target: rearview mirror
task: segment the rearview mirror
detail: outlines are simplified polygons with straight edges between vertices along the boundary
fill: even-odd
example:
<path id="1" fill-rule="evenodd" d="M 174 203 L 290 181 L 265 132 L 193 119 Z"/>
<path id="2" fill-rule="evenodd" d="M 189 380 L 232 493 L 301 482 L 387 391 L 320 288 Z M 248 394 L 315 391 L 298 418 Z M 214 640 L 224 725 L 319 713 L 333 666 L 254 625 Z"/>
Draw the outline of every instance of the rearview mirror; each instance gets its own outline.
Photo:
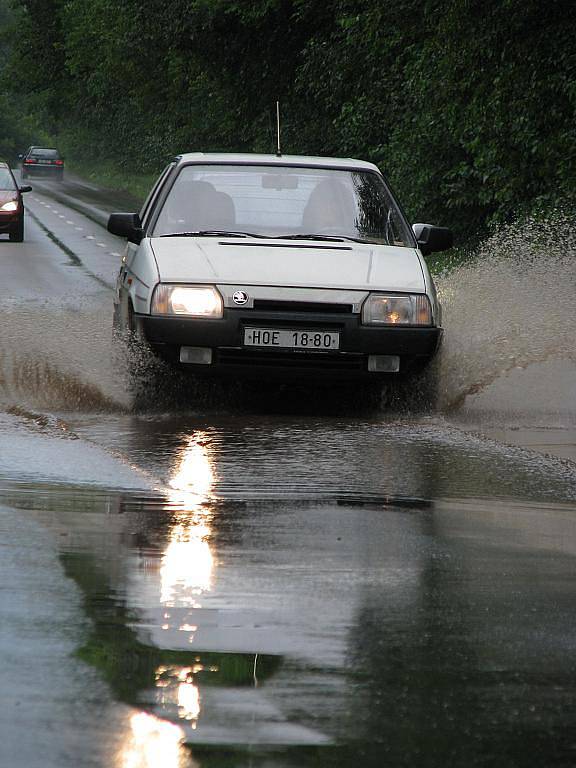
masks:
<path id="1" fill-rule="evenodd" d="M 140 243 L 144 235 L 140 218 L 138 213 L 125 213 L 114 213 L 110 214 L 107 226 L 109 232 L 120 237 L 123 237 L 136 244 Z"/>
<path id="2" fill-rule="evenodd" d="M 299 182 L 299 177 L 295 174 L 267 173 L 262 176 L 262 188 L 267 189 L 273 189 L 278 191 L 286 189 L 294 189 L 298 188 Z"/>
<path id="3" fill-rule="evenodd" d="M 444 251 L 450 249 L 453 245 L 453 234 L 450 229 L 427 224 L 417 223 L 412 226 L 417 242 L 418 246 L 424 256 L 434 252 Z"/>
<path id="4" fill-rule="evenodd" d="M 19 189 L 20 193 L 24 193 L 31 192 L 32 190 L 32 186 L 28 185 L 24 185 L 26 186 L 20 186 Z"/>

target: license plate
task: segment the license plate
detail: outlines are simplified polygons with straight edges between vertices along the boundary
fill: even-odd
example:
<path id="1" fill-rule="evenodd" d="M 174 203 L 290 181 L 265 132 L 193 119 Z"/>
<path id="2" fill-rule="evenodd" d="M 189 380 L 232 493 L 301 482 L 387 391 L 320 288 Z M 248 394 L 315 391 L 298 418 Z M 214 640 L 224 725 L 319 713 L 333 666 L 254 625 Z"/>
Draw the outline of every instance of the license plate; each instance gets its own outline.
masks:
<path id="1" fill-rule="evenodd" d="M 311 330 L 255 328 L 246 328 L 244 332 L 244 345 L 249 346 L 314 350 L 320 351 L 339 350 L 340 332 Z"/>
<path id="2" fill-rule="evenodd" d="M 41 160 L 36 161 L 40 164 L 44 165 L 51 164 L 51 161 L 49 160 L 45 160 L 41 159 Z"/>

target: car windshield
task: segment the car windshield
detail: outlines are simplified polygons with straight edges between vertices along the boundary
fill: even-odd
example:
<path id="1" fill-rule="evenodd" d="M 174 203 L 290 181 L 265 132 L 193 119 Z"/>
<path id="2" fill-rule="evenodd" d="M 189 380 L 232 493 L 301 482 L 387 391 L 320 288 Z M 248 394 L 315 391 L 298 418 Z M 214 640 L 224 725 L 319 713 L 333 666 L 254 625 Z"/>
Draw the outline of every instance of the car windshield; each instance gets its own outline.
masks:
<path id="1" fill-rule="evenodd" d="M 38 157 L 50 159 L 59 159 L 59 154 L 56 149 L 40 148 L 36 149 L 32 150 L 30 154 L 34 157 Z"/>
<path id="2" fill-rule="evenodd" d="M 0 167 L 0 190 L 15 190 L 16 188 L 12 175 L 8 169 Z"/>
<path id="3" fill-rule="evenodd" d="M 310 167 L 229 165 L 189 165 L 182 168 L 163 204 L 153 230 L 153 237 L 189 233 L 251 235 L 265 237 L 348 239 L 389 245 L 415 247 L 411 231 L 381 176 L 371 171 Z"/>

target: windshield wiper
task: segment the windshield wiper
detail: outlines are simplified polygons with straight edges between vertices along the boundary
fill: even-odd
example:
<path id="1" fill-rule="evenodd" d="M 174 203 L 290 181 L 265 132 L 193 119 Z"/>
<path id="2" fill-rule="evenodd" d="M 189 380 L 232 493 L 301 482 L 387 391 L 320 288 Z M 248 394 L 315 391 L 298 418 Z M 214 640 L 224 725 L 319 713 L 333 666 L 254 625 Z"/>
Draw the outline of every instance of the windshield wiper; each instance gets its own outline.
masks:
<path id="1" fill-rule="evenodd" d="M 199 230 L 195 231 L 190 231 L 178 232 L 160 235 L 160 237 L 236 237 L 241 238 L 248 237 L 269 239 L 266 235 L 265 235 L 242 231 L 216 230 Z"/>
<path id="2" fill-rule="evenodd" d="M 225 237 L 248 238 L 292 240 L 308 240 L 328 242 L 338 242 L 349 241 L 361 243 L 373 244 L 377 241 L 342 235 L 302 234 L 268 235 L 243 231 L 225 230 L 197 230 L 195 231 L 187 231 L 164 234 L 158 236 L 163 238 L 172 237 Z"/>
<path id="3" fill-rule="evenodd" d="M 351 241 L 361 243 L 373 243 L 377 242 L 360 238 L 356 238 L 351 236 L 339 235 L 306 234 L 290 234 L 288 235 L 281 235 L 277 236 L 277 239 L 297 240 L 311 240 L 333 242 Z"/>

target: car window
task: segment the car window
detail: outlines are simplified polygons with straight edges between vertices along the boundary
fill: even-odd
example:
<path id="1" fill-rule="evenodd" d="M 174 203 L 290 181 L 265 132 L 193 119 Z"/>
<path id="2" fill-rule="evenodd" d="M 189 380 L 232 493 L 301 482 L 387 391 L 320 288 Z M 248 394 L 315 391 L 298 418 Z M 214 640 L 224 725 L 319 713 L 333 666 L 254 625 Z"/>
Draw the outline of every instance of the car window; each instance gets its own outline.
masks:
<path id="1" fill-rule="evenodd" d="M 213 229 L 243 231 L 272 237 L 307 234 L 340 236 L 402 246 L 415 247 L 411 231 L 381 176 L 372 171 L 280 166 L 212 165 L 188 165 L 181 169 L 163 205 L 153 231 L 153 236 Z"/>
<path id="2" fill-rule="evenodd" d="M 16 185 L 12 175 L 10 171 L 6 168 L 0 167 L 0 189 L 5 190 L 16 190 Z"/>
<path id="3" fill-rule="evenodd" d="M 40 157 L 48 159 L 59 159 L 59 153 L 56 149 L 40 148 L 36 148 L 31 151 L 30 155 L 34 157 Z"/>
<path id="4" fill-rule="evenodd" d="M 150 210 L 152 203 L 156 196 L 156 195 L 169 172 L 174 168 L 175 164 L 173 161 L 163 170 L 151 190 L 140 212 L 140 220 L 145 226 L 145 220 Z"/>

